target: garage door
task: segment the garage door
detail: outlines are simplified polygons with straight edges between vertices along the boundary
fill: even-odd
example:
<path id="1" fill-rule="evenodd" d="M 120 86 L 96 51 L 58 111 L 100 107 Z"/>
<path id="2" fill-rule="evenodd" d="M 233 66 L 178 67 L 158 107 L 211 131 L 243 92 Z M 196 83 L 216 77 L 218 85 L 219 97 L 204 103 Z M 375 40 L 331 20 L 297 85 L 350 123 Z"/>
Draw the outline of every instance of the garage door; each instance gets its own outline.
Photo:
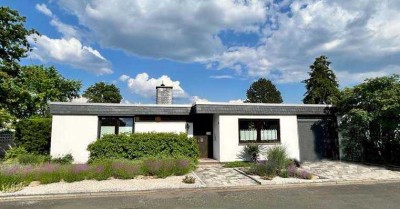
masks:
<path id="1" fill-rule="evenodd" d="M 300 152 L 300 161 L 304 162 L 305 161 L 315 161 L 320 160 L 324 158 L 325 149 L 324 142 L 324 130 L 321 124 L 322 120 L 320 119 L 298 119 L 298 129 Z"/>

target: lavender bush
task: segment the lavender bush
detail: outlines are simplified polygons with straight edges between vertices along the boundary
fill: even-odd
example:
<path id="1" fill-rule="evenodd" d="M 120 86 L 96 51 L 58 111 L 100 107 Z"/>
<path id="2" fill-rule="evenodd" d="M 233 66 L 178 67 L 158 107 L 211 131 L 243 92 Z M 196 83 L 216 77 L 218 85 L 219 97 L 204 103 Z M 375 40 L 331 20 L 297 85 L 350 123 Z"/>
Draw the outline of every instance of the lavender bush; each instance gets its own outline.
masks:
<path id="1" fill-rule="evenodd" d="M 37 165 L 0 165 L 0 191 L 14 191 L 20 189 L 33 181 L 40 181 L 41 184 L 45 184 L 63 181 L 70 182 L 79 181 L 87 179 L 105 180 L 111 177 L 122 179 L 132 179 L 139 175 L 148 175 L 160 177 L 166 177 L 172 175 L 184 175 L 194 168 L 194 166 L 191 160 L 187 158 L 178 158 L 161 157 L 157 158 L 147 158 L 141 161 L 115 160 L 106 160 L 95 162 L 92 164 L 85 164 L 65 165 L 48 163 Z"/>

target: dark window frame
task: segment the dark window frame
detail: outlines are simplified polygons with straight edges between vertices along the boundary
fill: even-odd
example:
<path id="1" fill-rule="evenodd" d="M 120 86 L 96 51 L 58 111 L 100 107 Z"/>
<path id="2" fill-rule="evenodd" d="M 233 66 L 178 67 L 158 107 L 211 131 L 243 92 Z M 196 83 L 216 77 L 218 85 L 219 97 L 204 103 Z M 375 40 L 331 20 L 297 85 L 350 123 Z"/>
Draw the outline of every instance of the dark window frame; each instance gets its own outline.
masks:
<path id="1" fill-rule="evenodd" d="M 263 144 L 279 144 L 281 143 L 280 128 L 280 119 L 252 119 L 240 118 L 242 119 L 238 119 L 238 132 L 239 144 L 248 144 L 252 143 Z M 254 142 L 254 140 L 241 140 L 240 135 L 240 122 L 243 122 L 241 121 L 255 122 L 256 124 L 257 138 Z M 264 121 L 277 123 L 277 139 L 275 140 L 261 140 L 261 122 L 263 122 Z"/>
<path id="2" fill-rule="evenodd" d="M 134 133 L 135 125 L 135 121 L 134 116 L 99 116 L 98 119 L 98 138 L 102 137 L 101 136 L 102 118 L 107 118 L 114 119 L 114 134 L 118 135 L 119 134 L 120 120 L 118 119 L 123 118 L 128 118 L 132 119 L 132 133 Z"/>

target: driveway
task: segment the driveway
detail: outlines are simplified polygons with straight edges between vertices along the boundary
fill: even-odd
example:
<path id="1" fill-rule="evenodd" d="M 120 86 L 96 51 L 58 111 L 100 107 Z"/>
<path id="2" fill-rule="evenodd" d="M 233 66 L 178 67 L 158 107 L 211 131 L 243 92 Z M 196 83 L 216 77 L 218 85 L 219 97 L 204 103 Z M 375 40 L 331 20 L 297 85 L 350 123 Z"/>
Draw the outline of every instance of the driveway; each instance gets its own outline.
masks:
<path id="1" fill-rule="evenodd" d="M 323 179 L 340 180 L 348 180 L 352 181 L 363 180 L 400 180 L 400 171 L 395 171 L 389 170 L 382 167 L 362 165 L 358 164 L 345 162 L 335 161 L 321 161 L 319 162 L 307 162 L 302 165 L 302 169 L 303 168 L 318 176 Z"/>
<path id="2" fill-rule="evenodd" d="M 216 165 L 201 165 L 196 169 L 195 173 L 207 187 L 219 187 L 238 186 L 242 186 L 257 185 L 257 182 L 250 178 L 240 173 L 232 168 L 225 168 L 218 164 Z"/>

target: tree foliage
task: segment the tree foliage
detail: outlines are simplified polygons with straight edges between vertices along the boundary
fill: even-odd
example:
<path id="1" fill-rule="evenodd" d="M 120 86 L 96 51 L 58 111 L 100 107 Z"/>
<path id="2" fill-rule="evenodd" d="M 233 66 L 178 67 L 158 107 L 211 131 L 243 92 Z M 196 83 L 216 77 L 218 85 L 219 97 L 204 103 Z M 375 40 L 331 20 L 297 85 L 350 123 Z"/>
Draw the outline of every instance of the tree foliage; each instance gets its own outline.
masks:
<path id="1" fill-rule="evenodd" d="M 346 158 L 350 160 L 380 162 L 400 164 L 400 75 L 392 75 L 394 76 L 368 79 L 363 83 L 353 87 L 344 89 L 341 96 L 342 98 L 338 105 L 339 112 L 342 116 L 340 129 L 343 138 L 342 143 L 342 149 Z"/>
<path id="2" fill-rule="evenodd" d="M 84 93 L 83 96 L 87 98 L 88 102 L 95 103 L 120 103 L 122 99 L 119 88 L 113 84 L 109 85 L 103 82 L 98 82 L 100 83 L 96 83 L 88 88 Z"/>
<path id="3" fill-rule="evenodd" d="M 31 49 L 30 45 L 27 39 L 28 35 L 37 34 L 37 32 L 33 29 L 26 29 L 24 25 L 27 18 L 19 15 L 18 11 L 13 10 L 8 7 L 0 7 L 0 108 L 4 107 L 6 96 L 9 90 L 6 86 L 3 85 L 5 81 L 18 77 L 20 73 L 20 67 L 18 62 L 21 58 L 26 57 L 27 54 Z"/>
<path id="4" fill-rule="evenodd" d="M 282 103 L 283 101 L 281 95 L 281 94 L 274 84 L 271 81 L 264 78 L 260 78 L 260 79 L 252 83 L 250 87 L 247 91 L 247 100 L 244 102 L 255 103 Z"/>
<path id="5" fill-rule="evenodd" d="M 19 76 L 15 78 L 6 79 L 2 84 L 2 87 L 9 89 L 5 94 L 5 99 L 4 104 L 11 114 L 19 118 L 25 118 L 33 116 L 48 116 L 49 112 L 48 102 L 53 101 L 63 102 L 70 101 L 71 99 L 79 96 L 79 92 L 81 85 L 80 81 L 70 80 L 61 76 L 54 67 L 37 66 L 33 65 L 29 66 L 25 66 L 21 67 L 21 72 Z"/>
<path id="6" fill-rule="evenodd" d="M 4 129 L 9 129 L 14 118 L 4 109 L 0 109 L 0 131 Z"/>
<path id="7" fill-rule="evenodd" d="M 338 89 L 338 83 L 336 79 L 336 75 L 334 73 L 329 67 L 331 63 L 326 56 L 321 56 L 316 58 L 314 62 L 310 67 L 311 71 L 309 72 L 310 78 L 303 81 L 306 85 L 307 90 L 304 97 L 303 102 L 306 104 L 334 104 L 338 101 L 340 92 Z"/>
<path id="8" fill-rule="evenodd" d="M 26 18 L 19 15 L 18 11 L 13 10 L 8 7 L 0 7 L 0 59 L 2 65 L 20 60 L 20 58 L 25 57 L 27 52 L 31 50 L 30 44 L 27 39 L 27 36 L 37 33 L 34 29 L 26 29 L 24 25 Z"/>

